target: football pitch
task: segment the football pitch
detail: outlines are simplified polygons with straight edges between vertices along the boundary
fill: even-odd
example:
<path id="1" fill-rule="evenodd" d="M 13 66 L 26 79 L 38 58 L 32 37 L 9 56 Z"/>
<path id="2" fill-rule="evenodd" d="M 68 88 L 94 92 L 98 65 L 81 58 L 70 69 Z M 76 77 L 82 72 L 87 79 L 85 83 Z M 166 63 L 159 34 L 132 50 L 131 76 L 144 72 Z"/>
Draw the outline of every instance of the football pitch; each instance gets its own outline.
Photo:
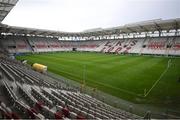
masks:
<path id="1" fill-rule="evenodd" d="M 180 106 L 180 58 L 164 57 L 142 56 L 120 55 L 109 54 L 81 52 L 62 52 L 58 53 L 49 53 L 37 54 L 22 56 L 17 56 L 16 59 L 24 59 L 28 60 L 28 64 L 37 63 L 43 64 L 48 66 L 48 71 L 55 73 L 72 80 L 82 83 L 85 81 L 85 85 L 95 88 L 104 92 L 112 95 L 135 103 L 146 104 L 151 104 L 161 106 L 167 105 L 168 106 L 173 106 L 175 107 Z"/>

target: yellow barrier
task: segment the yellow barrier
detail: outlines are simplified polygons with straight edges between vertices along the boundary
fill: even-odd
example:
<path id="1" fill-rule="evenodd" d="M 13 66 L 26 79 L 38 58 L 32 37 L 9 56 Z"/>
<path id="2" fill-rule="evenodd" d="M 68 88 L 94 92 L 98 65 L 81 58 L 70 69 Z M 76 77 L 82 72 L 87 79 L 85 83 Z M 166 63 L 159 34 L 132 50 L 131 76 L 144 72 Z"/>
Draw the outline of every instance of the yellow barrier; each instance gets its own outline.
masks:
<path id="1" fill-rule="evenodd" d="M 47 66 L 40 64 L 36 63 L 35 62 L 32 66 L 33 69 L 39 72 L 44 73 L 47 71 Z"/>

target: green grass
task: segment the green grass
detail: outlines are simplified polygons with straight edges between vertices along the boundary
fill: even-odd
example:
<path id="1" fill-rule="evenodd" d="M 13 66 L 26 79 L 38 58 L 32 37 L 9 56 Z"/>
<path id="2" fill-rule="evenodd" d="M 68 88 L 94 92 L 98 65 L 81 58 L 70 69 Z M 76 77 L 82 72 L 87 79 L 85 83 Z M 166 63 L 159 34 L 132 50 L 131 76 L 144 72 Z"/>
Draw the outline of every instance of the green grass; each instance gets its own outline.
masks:
<path id="1" fill-rule="evenodd" d="M 15 58 L 20 59 L 27 59 L 29 64 L 36 63 L 40 63 L 48 66 L 48 71 L 55 73 L 68 78 L 76 81 L 82 83 L 83 79 L 83 75 L 85 70 L 85 74 L 86 85 L 91 87 L 95 87 L 98 89 L 114 96 L 116 96 L 135 103 L 143 103 L 157 105 L 161 106 L 166 105 L 172 106 L 176 105 L 176 107 L 180 105 L 180 83 L 177 82 L 180 76 L 180 58 L 157 57 L 147 56 L 138 56 L 118 55 L 95 53 L 80 53 L 78 52 L 74 53 L 52 53 L 38 54 L 23 56 L 19 56 Z M 144 88 L 148 91 L 161 75 L 164 71 L 166 69 L 167 65 L 169 59 L 172 59 L 172 64 L 168 70 L 162 78 L 152 90 L 147 97 L 142 97 L 144 93 Z M 87 68 L 84 70 L 84 66 Z"/>

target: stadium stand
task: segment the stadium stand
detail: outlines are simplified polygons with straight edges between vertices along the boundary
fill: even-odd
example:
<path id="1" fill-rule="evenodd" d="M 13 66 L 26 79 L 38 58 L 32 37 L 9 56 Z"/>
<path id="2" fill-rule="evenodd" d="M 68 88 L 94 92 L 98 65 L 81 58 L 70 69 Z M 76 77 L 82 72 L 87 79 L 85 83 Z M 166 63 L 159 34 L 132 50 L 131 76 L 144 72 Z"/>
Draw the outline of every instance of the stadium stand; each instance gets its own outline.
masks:
<path id="1" fill-rule="evenodd" d="M 74 48 L 78 51 L 98 52 L 109 53 L 114 53 L 119 54 L 123 53 L 128 54 L 126 53 L 135 54 L 166 55 L 179 55 L 180 51 L 180 37 L 161 37 L 147 38 L 141 39 L 143 38 L 137 39 L 139 38 L 132 39 L 134 38 L 128 39 L 107 40 L 95 41 L 60 41 L 57 39 L 51 38 L 31 37 L 26 37 L 28 38 L 22 37 L 13 38 L 10 36 L 5 37 L 7 38 L 0 40 L 6 42 L 2 42 L 3 47 L 10 53 L 17 53 L 38 52 L 43 52 L 64 51 L 73 51 L 73 47 Z"/>
<path id="2" fill-rule="evenodd" d="M 39 76 L 40 73 L 33 71 L 17 61 L 11 60 L 7 58 L 0 58 L 0 67 L 3 74 L 3 79 L 2 77 L 1 83 L 4 89 L 4 94 L 7 94 L 6 98 L 9 102 L 7 106 L 2 101 L 0 106 L 1 114 L 1 118 L 10 119 L 22 118 L 39 119 L 49 118 L 50 119 L 62 119 L 66 118 L 73 119 L 117 119 L 121 118 L 123 119 L 130 118 L 141 118 L 138 116 L 110 106 L 105 103 L 98 100 L 86 94 L 81 93 L 77 91 L 65 90 L 60 87 L 59 88 L 54 84 L 49 82 L 49 80 L 44 75 Z M 10 110 L 10 105 L 13 105 Z M 44 77 L 42 82 L 42 76 Z"/>

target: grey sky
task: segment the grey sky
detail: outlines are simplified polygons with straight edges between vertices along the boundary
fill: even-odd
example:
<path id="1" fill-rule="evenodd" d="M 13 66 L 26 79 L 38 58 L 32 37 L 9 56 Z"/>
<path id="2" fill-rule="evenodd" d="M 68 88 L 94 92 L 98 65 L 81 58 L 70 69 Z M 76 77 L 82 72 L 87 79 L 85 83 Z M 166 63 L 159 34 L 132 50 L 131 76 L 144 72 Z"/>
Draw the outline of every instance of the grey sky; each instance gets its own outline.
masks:
<path id="1" fill-rule="evenodd" d="M 9 14 L 4 20 L 3 23 L 9 25 L 26 27 L 37 28 L 56 30 L 63 31 L 73 32 L 82 31 L 88 29 L 97 28 L 102 27 L 103 28 L 119 26 L 130 23 L 162 18 L 163 19 L 180 18 L 180 0 L 20 0 L 17 4 Z"/>

